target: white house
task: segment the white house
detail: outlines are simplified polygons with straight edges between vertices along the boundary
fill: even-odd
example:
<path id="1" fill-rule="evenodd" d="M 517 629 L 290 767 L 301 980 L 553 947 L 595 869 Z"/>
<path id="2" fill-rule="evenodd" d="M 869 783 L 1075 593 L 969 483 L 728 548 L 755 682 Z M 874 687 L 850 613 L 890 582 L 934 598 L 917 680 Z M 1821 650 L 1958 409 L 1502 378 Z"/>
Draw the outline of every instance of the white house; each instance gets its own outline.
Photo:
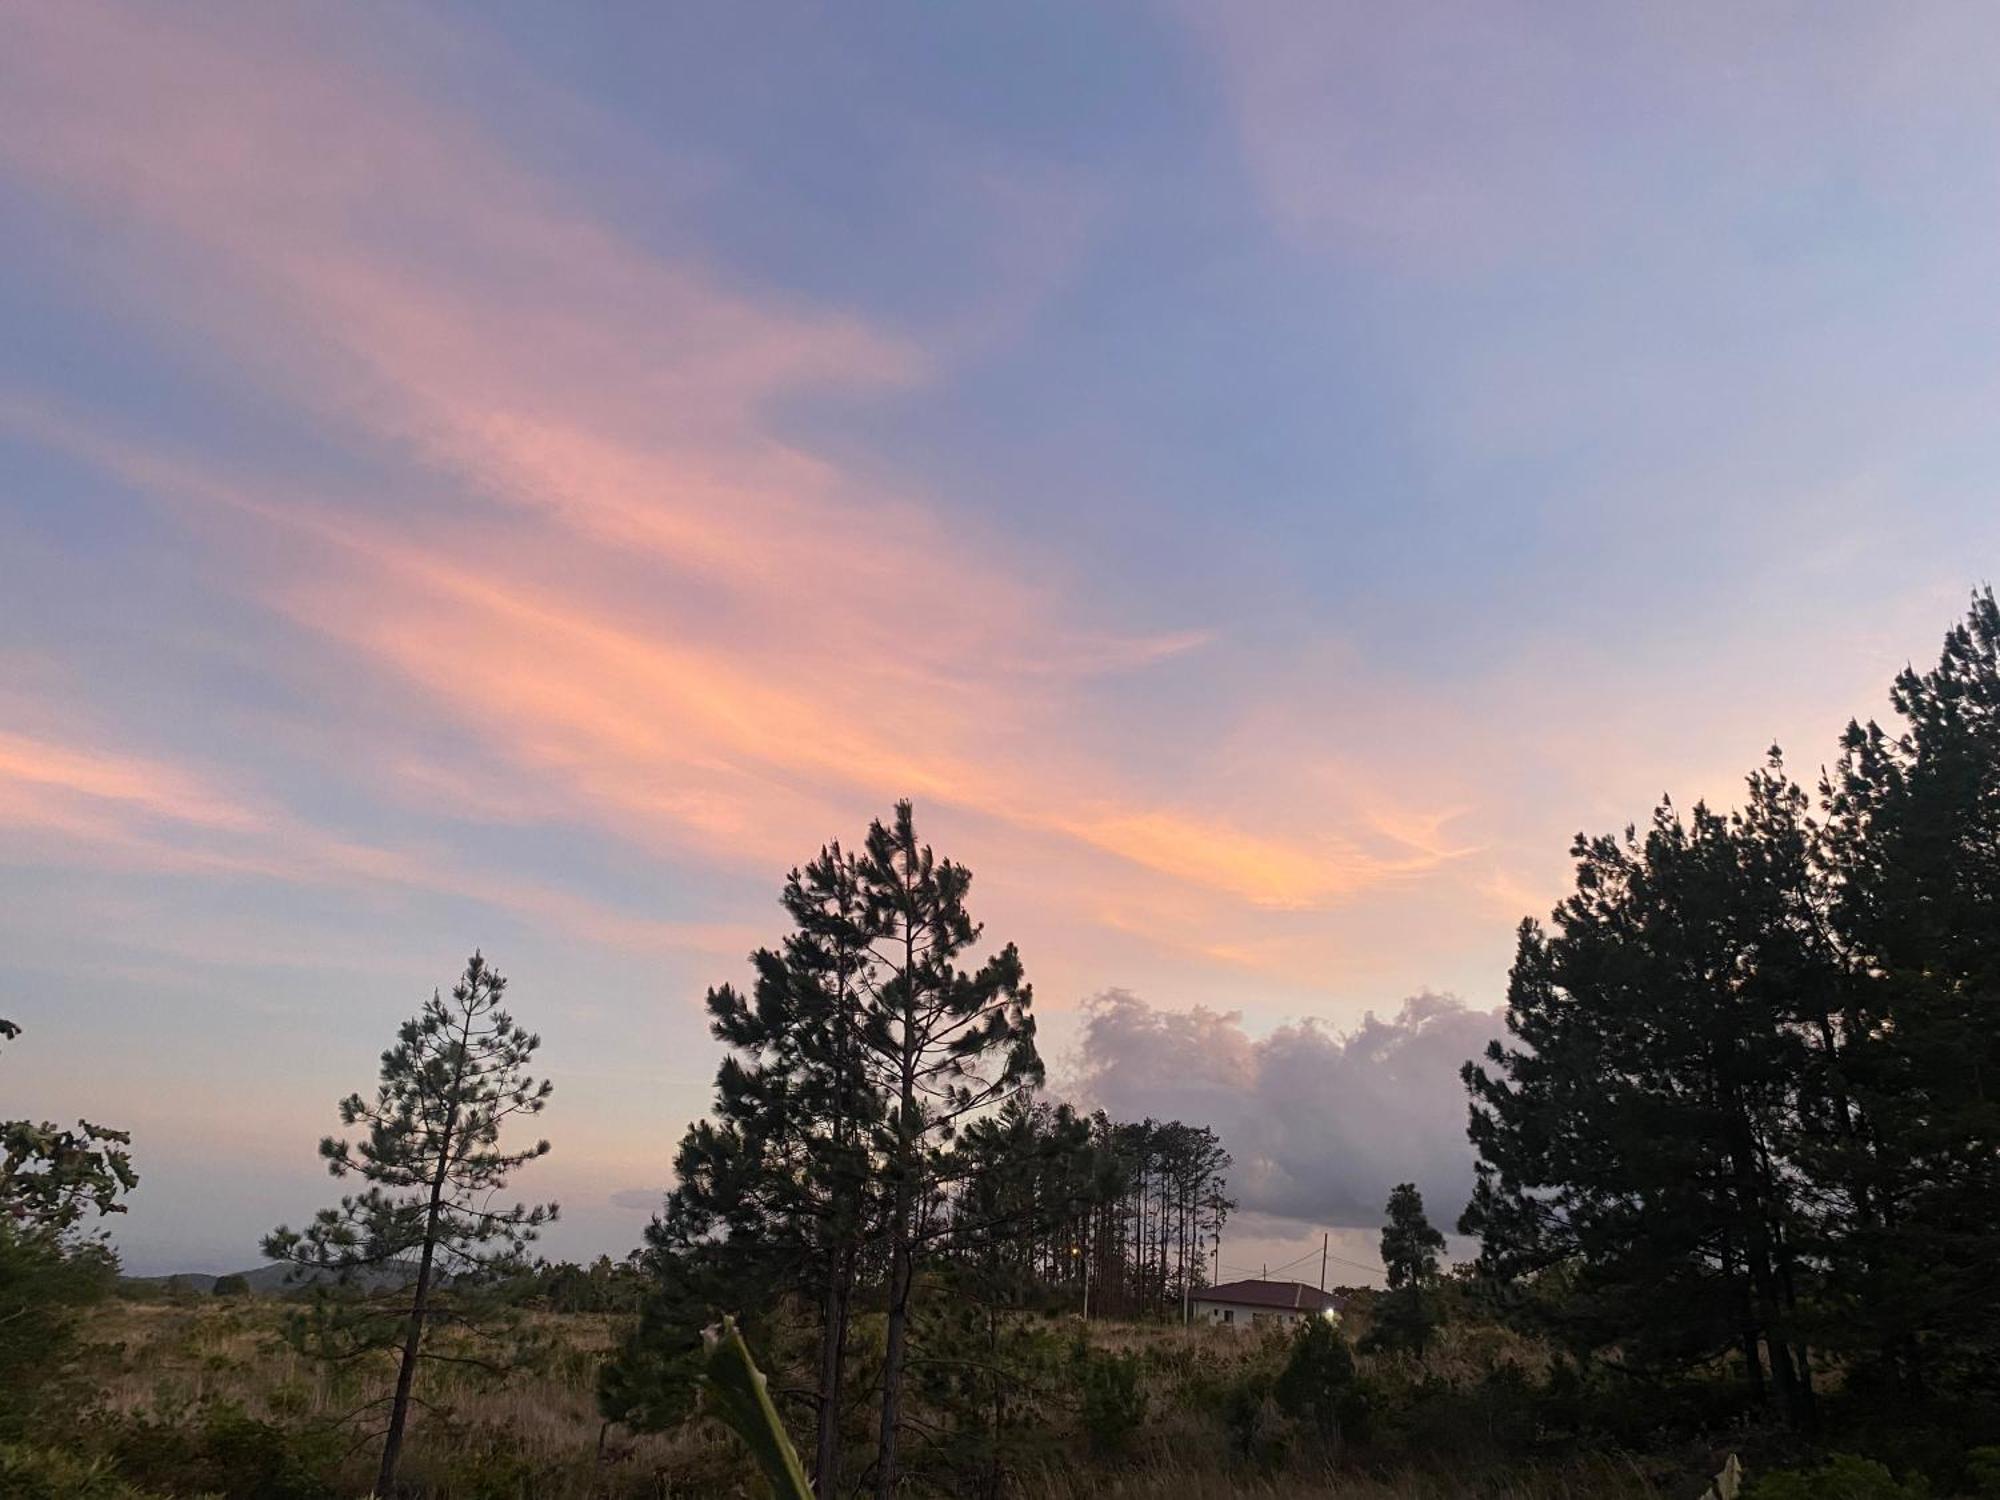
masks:
<path id="1" fill-rule="evenodd" d="M 1338 1296 L 1301 1283 L 1250 1279 L 1220 1284 L 1196 1292 L 1192 1300 L 1192 1321 L 1240 1327 L 1275 1323 L 1287 1326 L 1316 1316 L 1337 1320 L 1342 1302 Z"/>

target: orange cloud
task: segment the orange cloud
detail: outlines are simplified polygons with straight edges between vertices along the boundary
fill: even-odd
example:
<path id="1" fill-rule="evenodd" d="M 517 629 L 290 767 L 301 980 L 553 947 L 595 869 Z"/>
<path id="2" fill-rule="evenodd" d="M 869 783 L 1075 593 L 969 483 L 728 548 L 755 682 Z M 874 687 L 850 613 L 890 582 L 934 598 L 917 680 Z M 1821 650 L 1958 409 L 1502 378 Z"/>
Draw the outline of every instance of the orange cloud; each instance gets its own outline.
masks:
<path id="1" fill-rule="evenodd" d="M 25 816 L 37 803 L 52 814 L 60 804 L 114 803 L 153 817 L 238 832 L 253 831 L 262 825 L 256 816 L 204 788 L 178 770 L 153 761 L 111 756 L 0 730 L 0 786 L 16 796 L 14 806 Z"/>
<path id="2" fill-rule="evenodd" d="M 154 759 L 116 755 L 0 730 L 0 825 L 50 836 L 57 842 L 16 851 L 37 861 L 106 863 L 134 870 L 260 878 L 298 884 L 363 888 L 400 887 L 449 892 L 555 927 L 631 949 L 658 951 L 690 949 L 739 955 L 755 945 L 747 926 L 664 921 L 621 912 L 532 880 L 494 876 L 427 853 L 355 842 L 303 823 L 279 810 L 250 808 L 216 793 L 194 775 Z"/>
<path id="3" fill-rule="evenodd" d="M 970 814 L 984 846 L 1065 870 L 1063 883 L 1153 909 L 1163 885 L 1201 894 L 1188 919 L 1213 931 L 1200 948 L 1224 963 L 1286 947 L 1264 918 L 1326 909 L 1443 868 L 1464 852 L 1440 842 L 1436 815 L 1326 800 L 1296 771 L 1257 764 L 1224 801 L 1151 787 L 1145 768 L 1087 752 L 1076 730 L 1100 715 L 1093 688 L 1107 674 L 1166 670 L 1210 642 L 1201 628 L 1137 634 L 1104 628 L 1052 559 L 1022 555 L 925 501 L 799 448 L 775 416 L 780 401 L 882 391 L 929 378 L 934 357 L 908 335 L 748 289 L 691 258 L 633 244 L 447 108 L 396 89 L 333 42 L 313 48 L 254 11 L 220 34 L 136 8 L 84 3 L 26 12 L 0 68 L 0 161 L 119 231 L 165 247 L 209 334 L 240 354 L 255 378 L 382 459 L 395 476 L 386 493 L 343 494 L 108 438 L 97 427 L 18 400 L 0 414 L 182 508 L 273 608 L 325 635 L 509 766 L 538 810 L 569 809 L 650 847 L 695 848 L 769 870 L 904 794 Z M 359 875 L 375 855 L 326 847 L 315 858 Z M 383 774 L 424 781 L 407 753 L 386 758 Z"/>

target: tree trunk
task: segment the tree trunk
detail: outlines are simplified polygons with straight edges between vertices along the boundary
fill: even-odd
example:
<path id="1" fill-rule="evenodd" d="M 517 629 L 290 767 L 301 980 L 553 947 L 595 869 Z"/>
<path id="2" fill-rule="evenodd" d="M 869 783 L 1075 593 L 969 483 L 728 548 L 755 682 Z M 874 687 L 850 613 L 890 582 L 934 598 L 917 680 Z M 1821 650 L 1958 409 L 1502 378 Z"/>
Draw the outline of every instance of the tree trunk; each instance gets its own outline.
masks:
<path id="1" fill-rule="evenodd" d="M 814 1493 L 823 1500 L 840 1493 L 840 1428 L 843 1399 L 845 1343 L 848 1317 L 848 1288 L 844 1253 L 831 1268 L 823 1316 L 814 1477 Z"/>
<path id="2" fill-rule="evenodd" d="M 447 1113 L 438 1147 L 438 1162 L 433 1176 L 418 1269 L 387 1432 L 374 1493 L 385 1500 L 390 1496 L 404 1436 L 432 1280 L 443 1192 L 451 1163 L 451 1147 L 455 1130 L 458 1101 L 463 1083 L 472 1018 L 467 1013 L 461 1033 Z"/>
<path id="3" fill-rule="evenodd" d="M 880 1500 L 889 1500 L 897 1485 L 897 1444 L 907 1331 L 907 1318 L 912 1268 L 909 1242 L 910 1188 L 906 1175 L 898 1181 L 892 1224 L 890 1292 L 883 1371 L 883 1393 L 877 1463 L 876 1493 Z"/>
<path id="4" fill-rule="evenodd" d="M 395 1470 L 399 1461 L 420 1347 L 433 1262 L 434 1238 L 428 1233 L 423 1247 L 402 1349 L 397 1382 L 375 1490 L 375 1495 L 386 1498 L 391 1495 Z M 435 1186 L 431 1212 L 436 1213 L 437 1196 Z"/>
<path id="5" fill-rule="evenodd" d="M 890 1500 L 897 1486 L 900 1407 L 906 1350 L 908 1309 L 913 1273 L 912 1223 L 917 1165 L 915 1051 L 916 1014 L 910 979 L 916 968 L 914 923 L 906 916 L 900 1085 L 897 1130 L 897 1177 L 891 1228 L 891 1272 L 883 1373 L 883 1395 L 877 1459 L 876 1492 L 879 1500 Z"/>

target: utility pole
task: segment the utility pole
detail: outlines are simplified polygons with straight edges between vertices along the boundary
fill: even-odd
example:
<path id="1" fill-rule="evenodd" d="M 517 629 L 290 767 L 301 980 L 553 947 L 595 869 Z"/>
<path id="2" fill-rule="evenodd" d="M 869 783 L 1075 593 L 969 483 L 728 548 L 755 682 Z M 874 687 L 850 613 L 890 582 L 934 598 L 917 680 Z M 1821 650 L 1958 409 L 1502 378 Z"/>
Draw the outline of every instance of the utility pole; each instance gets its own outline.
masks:
<path id="1" fill-rule="evenodd" d="M 1327 1271 L 1328 1249 L 1330 1242 L 1330 1232 L 1323 1232 L 1322 1263 L 1319 1290 L 1324 1294 Z"/>

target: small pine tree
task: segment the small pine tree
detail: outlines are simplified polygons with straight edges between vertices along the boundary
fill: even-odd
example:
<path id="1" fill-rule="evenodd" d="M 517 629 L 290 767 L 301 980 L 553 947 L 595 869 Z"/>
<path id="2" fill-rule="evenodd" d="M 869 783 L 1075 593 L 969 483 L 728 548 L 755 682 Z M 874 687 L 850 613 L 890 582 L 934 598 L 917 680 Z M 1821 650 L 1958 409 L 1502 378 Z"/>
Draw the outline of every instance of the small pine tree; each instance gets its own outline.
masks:
<path id="1" fill-rule="evenodd" d="M 1308 1425 L 1323 1445 L 1331 1448 L 1353 1433 L 1363 1411 L 1352 1354 L 1345 1339 L 1331 1321 L 1315 1317 L 1300 1325 L 1294 1334 L 1288 1360 L 1274 1387 L 1274 1395 L 1283 1413 Z"/>
<path id="2" fill-rule="evenodd" d="M 1411 1183 L 1396 1185 L 1386 1205 L 1388 1221 L 1381 1234 L 1380 1251 L 1386 1274 L 1388 1295 L 1381 1300 L 1372 1342 L 1380 1347 L 1405 1348 L 1422 1359 L 1440 1319 L 1435 1299 L 1427 1295 L 1437 1284 L 1445 1238 L 1428 1221 L 1420 1191 Z"/>
<path id="3" fill-rule="evenodd" d="M 372 1102 L 355 1093 L 339 1105 L 342 1124 L 368 1132 L 357 1142 L 328 1137 L 319 1146 L 332 1177 L 358 1176 L 370 1186 L 322 1211 L 300 1232 L 281 1226 L 263 1241 L 264 1254 L 314 1278 L 314 1310 L 295 1327 L 295 1336 L 320 1352 L 349 1358 L 369 1350 L 396 1350 L 399 1362 L 375 1493 L 391 1495 L 419 1362 L 429 1354 L 427 1333 L 449 1302 L 453 1326 L 471 1336 L 486 1332 L 471 1301 L 482 1286 L 520 1268 L 521 1253 L 557 1213 L 555 1205 L 491 1206 L 515 1169 L 549 1152 L 546 1139 L 517 1152 L 501 1149 L 500 1136 L 510 1118 L 540 1114 L 553 1088 L 525 1071 L 540 1042 L 500 1007 L 507 981 L 475 951 L 448 1001 L 435 992 L 419 1015 L 403 1024 L 396 1045 L 382 1055 L 379 1086 Z M 490 1339 L 492 1347 L 475 1356 L 454 1349 L 453 1361 L 500 1371 L 519 1354 Z"/>

